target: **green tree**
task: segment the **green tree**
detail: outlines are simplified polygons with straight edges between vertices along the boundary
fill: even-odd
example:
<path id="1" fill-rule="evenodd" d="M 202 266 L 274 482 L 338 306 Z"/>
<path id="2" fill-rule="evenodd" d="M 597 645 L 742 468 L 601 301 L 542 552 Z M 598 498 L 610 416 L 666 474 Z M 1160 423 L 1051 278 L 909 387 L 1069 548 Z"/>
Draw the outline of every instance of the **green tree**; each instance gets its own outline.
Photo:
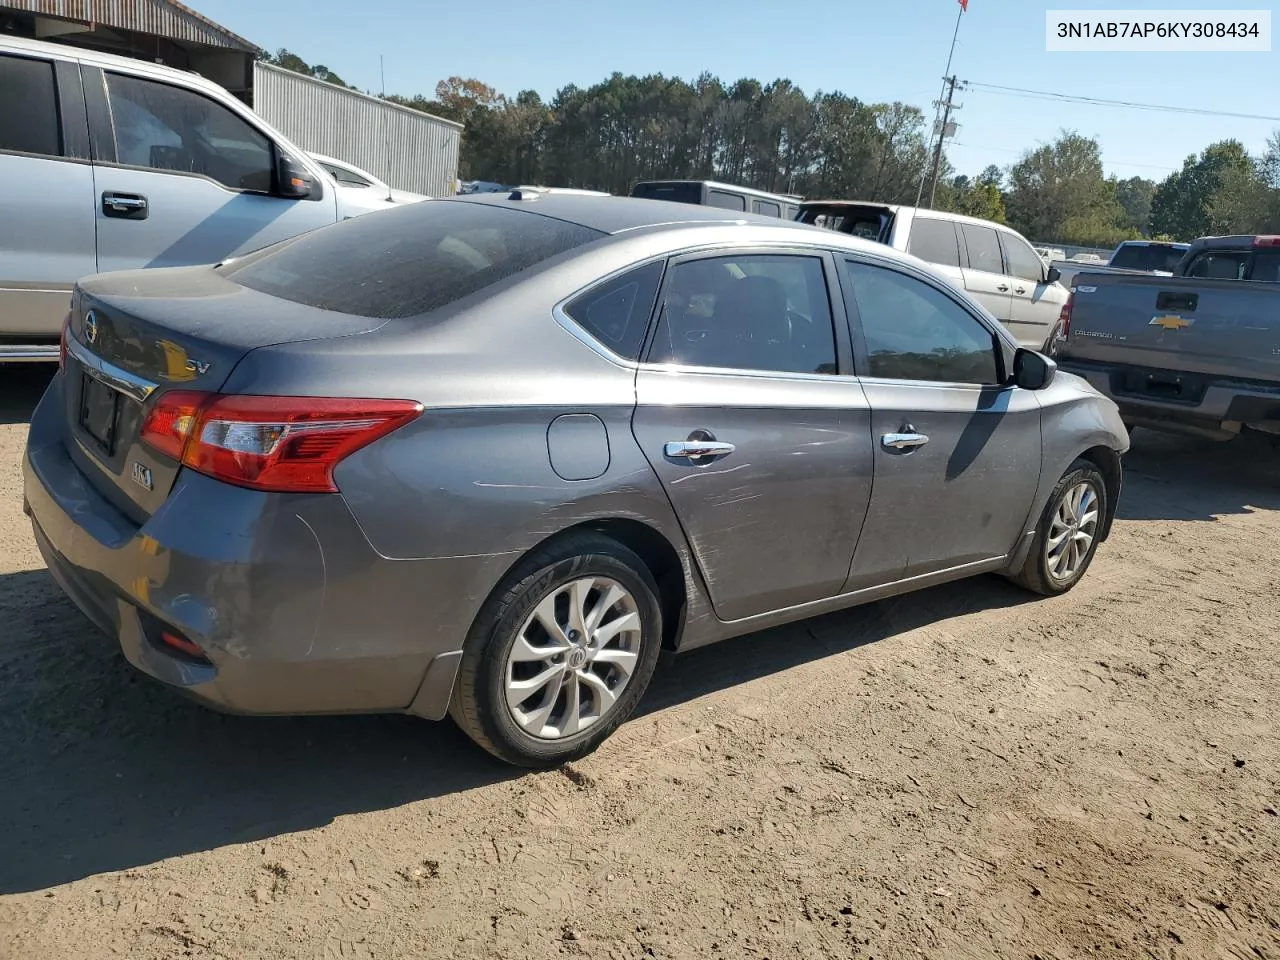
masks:
<path id="1" fill-rule="evenodd" d="M 1198 157 L 1194 155 L 1187 157 L 1182 168 L 1162 181 L 1154 192 L 1149 226 L 1153 232 L 1167 234 L 1181 240 L 1191 240 L 1211 233 L 1215 219 L 1220 223 L 1229 203 L 1225 198 L 1218 198 L 1218 215 L 1211 213 L 1211 202 L 1225 181 L 1231 189 L 1238 189 L 1257 173 L 1257 166 L 1240 141 L 1228 140 L 1207 146 Z"/>
<path id="2" fill-rule="evenodd" d="M 260 60 L 300 74 L 316 78 L 340 87 L 355 89 L 347 84 L 335 73 L 325 66 L 321 65 L 312 66 L 295 54 L 284 48 L 280 48 L 273 54 L 263 52 L 258 56 Z"/>
<path id="3" fill-rule="evenodd" d="M 1122 210 L 1117 201 L 1115 184 L 1104 178 L 1100 147 L 1097 142 L 1072 131 L 1064 131 L 1056 141 L 1029 152 L 1009 169 L 1007 201 L 1009 223 L 1032 240 L 1083 244 L 1110 244 L 1114 237 L 1132 234 L 1121 226 Z"/>
<path id="4" fill-rule="evenodd" d="M 1123 212 L 1122 226 L 1145 234 L 1149 228 L 1152 202 L 1156 188 L 1155 181 L 1135 176 L 1127 179 L 1115 181 L 1115 197 Z"/>

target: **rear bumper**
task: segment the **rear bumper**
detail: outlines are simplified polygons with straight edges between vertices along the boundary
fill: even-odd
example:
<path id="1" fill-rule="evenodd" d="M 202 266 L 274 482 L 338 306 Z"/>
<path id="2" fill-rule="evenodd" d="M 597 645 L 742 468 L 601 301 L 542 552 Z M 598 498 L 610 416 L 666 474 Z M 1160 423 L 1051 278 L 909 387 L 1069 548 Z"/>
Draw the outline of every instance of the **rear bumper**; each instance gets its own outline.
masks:
<path id="1" fill-rule="evenodd" d="M 462 640 L 505 557 L 389 561 L 374 553 L 340 495 L 288 496 L 244 490 L 184 470 L 164 505 L 140 528 L 97 493 L 66 452 L 60 377 L 56 377 L 34 413 L 23 463 L 25 496 L 36 542 L 54 578 L 87 617 L 118 641 L 126 658 L 138 669 L 217 708 L 235 713 L 280 714 L 408 711 L 439 719 L 446 711 Z M 205 650 L 208 664 L 174 656 L 156 642 L 157 624 L 178 632 Z"/>
<path id="2" fill-rule="evenodd" d="M 1058 357 L 1059 369 L 1079 376 L 1117 404 L 1125 421 L 1134 424 L 1175 427 L 1182 426 L 1229 434 L 1243 425 L 1280 422 L 1280 385 L 1207 376 L 1198 374 Z M 1149 378 L 1158 382 L 1179 381 L 1186 386 L 1186 399 L 1172 399 L 1144 392 L 1133 385 Z"/>

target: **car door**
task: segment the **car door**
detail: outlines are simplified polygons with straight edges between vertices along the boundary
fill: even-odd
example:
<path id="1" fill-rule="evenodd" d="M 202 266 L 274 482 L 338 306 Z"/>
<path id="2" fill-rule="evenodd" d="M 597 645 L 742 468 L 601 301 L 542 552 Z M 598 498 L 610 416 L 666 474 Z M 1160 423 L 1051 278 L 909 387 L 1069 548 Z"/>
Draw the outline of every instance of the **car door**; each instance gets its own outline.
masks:
<path id="1" fill-rule="evenodd" d="M 847 325 L 841 312 L 832 259 L 822 252 L 801 253 L 788 249 L 694 255 L 672 260 L 659 301 L 659 316 L 646 358 L 637 371 L 633 434 L 663 485 L 684 530 L 718 617 L 731 621 L 836 595 L 845 580 L 871 494 L 870 414 L 862 390 L 851 372 Z"/>
<path id="2" fill-rule="evenodd" d="M 1041 408 L 1035 392 L 1004 385 L 1004 354 L 984 320 L 933 279 L 885 262 L 846 258 L 841 269 L 861 382 L 870 407 L 875 456 L 874 486 L 867 517 L 845 589 L 854 590 L 1005 557 L 1014 547 L 1025 526 L 1038 485 L 1041 460 Z"/>
<path id="3" fill-rule="evenodd" d="M 1058 284 L 1046 282 L 1047 268 L 1044 262 L 1029 244 L 1014 232 L 998 231 L 1011 284 L 1011 314 L 1006 326 L 1023 345 L 1038 350 L 1052 348 L 1051 340 L 1055 332 L 1067 294 L 1065 289 Z"/>
<path id="4" fill-rule="evenodd" d="M 192 89 L 135 75 L 95 69 L 85 77 L 91 118 L 101 124 L 99 110 L 110 116 L 108 134 L 95 139 L 94 177 L 97 206 L 98 267 L 100 271 L 213 263 L 335 221 L 335 192 L 324 189 L 319 199 L 293 199 L 273 195 L 277 147 L 263 132 L 225 105 Z"/>
<path id="5" fill-rule="evenodd" d="M 41 355 L 54 360 L 61 322 L 67 311 L 71 287 L 79 277 L 95 272 L 93 181 L 79 68 L 74 60 L 50 59 L 0 51 L 0 360 Z"/>
<path id="6" fill-rule="evenodd" d="M 992 227 L 964 222 L 957 222 L 965 259 L 963 269 L 963 287 L 970 296 L 982 305 L 1004 324 L 1008 323 L 1012 310 L 1012 283 L 1005 270 L 1002 252 L 996 230 Z"/>

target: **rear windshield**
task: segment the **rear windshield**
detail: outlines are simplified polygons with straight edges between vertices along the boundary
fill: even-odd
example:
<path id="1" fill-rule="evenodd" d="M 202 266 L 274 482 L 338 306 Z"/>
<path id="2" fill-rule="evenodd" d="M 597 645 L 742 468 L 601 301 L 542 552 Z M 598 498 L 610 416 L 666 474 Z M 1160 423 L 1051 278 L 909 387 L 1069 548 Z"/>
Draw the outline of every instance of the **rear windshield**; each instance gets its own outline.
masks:
<path id="1" fill-rule="evenodd" d="M 890 216 L 888 212 L 878 207 L 822 206 L 815 206 L 801 209 L 797 219 L 801 222 L 815 225 L 868 240 L 884 242 L 887 235 Z"/>
<path id="2" fill-rule="evenodd" d="M 702 182 L 686 182 L 664 183 L 642 182 L 636 184 L 632 192 L 632 197 L 696 204 L 702 204 Z"/>
<path id="3" fill-rule="evenodd" d="M 583 226 L 527 212 L 465 201 L 429 201 L 345 220 L 227 264 L 221 271 L 236 283 L 268 295 L 322 309 L 375 318 L 390 319 L 417 316 L 448 305 L 555 256 L 606 235 Z"/>
<path id="4" fill-rule="evenodd" d="M 1153 272 L 1158 270 L 1172 273 L 1188 248 L 1156 245 L 1123 245 L 1114 253 L 1109 265 L 1118 268 Z"/>

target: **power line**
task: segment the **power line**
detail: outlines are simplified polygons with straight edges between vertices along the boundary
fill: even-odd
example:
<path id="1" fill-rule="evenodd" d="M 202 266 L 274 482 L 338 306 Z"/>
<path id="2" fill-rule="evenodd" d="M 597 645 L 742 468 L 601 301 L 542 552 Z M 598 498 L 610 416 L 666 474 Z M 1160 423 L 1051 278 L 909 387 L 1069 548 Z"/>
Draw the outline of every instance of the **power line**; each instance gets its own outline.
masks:
<path id="1" fill-rule="evenodd" d="M 1020 150 L 983 145 L 964 143 L 953 140 L 950 145 L 970 149 L 983 150 L 991 152 L 1020 156 L 1031 151 L 1025 148 Z M 1182 168 L 1112 160 L 1107 162 L 1111 165 L 1154 169 L 1169 172 L 1174 172 Z"/>
<path id="2" fill-rule="evenodd" d="M 1043 100 L 1161 112 L 1275 122 L 1280 122 L 1280 117 L 1229 112 L 1215 109 L 1153 104 L 1108 99 L 1006 86 L 969 81 L 967 86 L 1002 95 Z"/>

